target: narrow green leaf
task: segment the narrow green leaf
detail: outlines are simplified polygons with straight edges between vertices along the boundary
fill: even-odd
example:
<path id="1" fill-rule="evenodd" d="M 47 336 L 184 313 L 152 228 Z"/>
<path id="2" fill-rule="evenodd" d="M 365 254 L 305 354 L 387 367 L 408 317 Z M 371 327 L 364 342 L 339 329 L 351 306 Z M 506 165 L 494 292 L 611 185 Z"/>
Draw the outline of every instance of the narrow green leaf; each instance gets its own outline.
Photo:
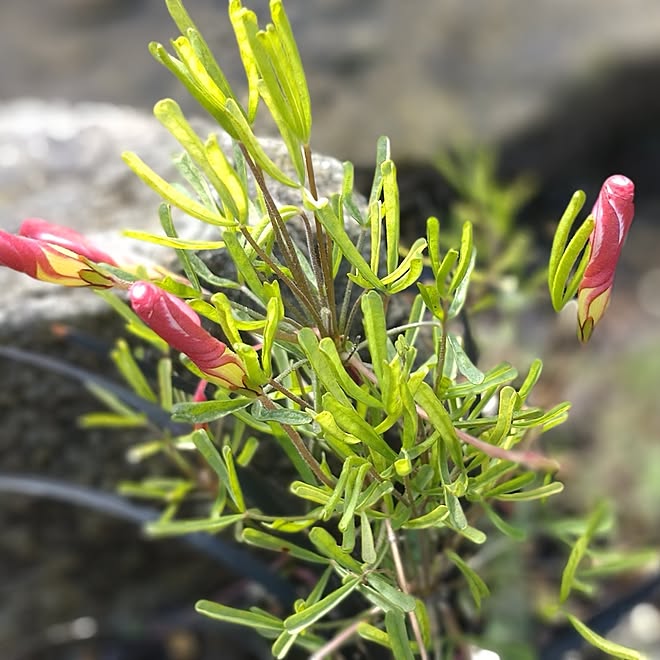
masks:
<path id="1" fill-rule="evenodd" d="M 382 436 L 376 433 L 371 425 L 359 415 L 352 406 L 345 406 L 338 403 L 330 394 L 325 394 L 322 399 L 322 404 L 325 409 L 330 412 L 337 423 L 343 430 L 354 436 L 371 449 L 392 462 L 396 460 L 397 456 L 393 449 L 387 444 Z"/>
<path id="2" fill-rule="evenodd" d="M 349 161 L 343 161 L 343 177 L 341 197 L 343 205 L 348 209 L 350 215 L 359 225 L 365 225 L 365 218 L 360 208 L 356 203 L 353 195 L 354 181 L 354 169 L 353 164 Z"/>
<path id="3" fill-rule="evenodd" d="M 228 131 L 235 139 L 244 144 L 246 150 L 261 168 L 269 175 L 287 187 L 298 188 L 300 185 L 284 173 L 267 155 L 261 144 L 254 134 L 244 115 L 241 107 L 237 102 L 230 98 L 225 102 L 225 115 L 230 123 L 232 130 Z"/>
<path id="4" fill-rule="evenodd" d="M 365 640 L 369 642 L 378 644 L 391 650 L 391 645 L 389 635 L 384 631 L 368 623 L 361 621 L 357 627 L 357 633 Z"/>
<path id="5" fill-rule="evenodd" d="M 259 421 L 271 421 L 292 426 L 299 426 L 309 424 L 312 420 L 310 414 L 304 411 L 287 408 L 279 407 L 272 410 L 265 407 L 261 401 L 258 399 L 254 401 L 251 411 L 252 415 Z"/>
<path id="6" fill-rule="evenodd" d="M 435 276 L 436 282 L 436 287 L 440 296 L 444 298 L 448 295 L 448 285 L 447 280 L 451 271 L 454 267 L 459 257 L 459 252 L 453 248 L 448 250 L 441 263 Z"/>
<path id="7" fill-rule="evenodd" d="M 366 475 L 371 467 L 371 463 L 365 462 L 351 475 L 354 478 L 349 478 L 346 483 L 344 495 L 344 512 L 338 524 L 339 531 L 344 532 L 350 522 L 352 522 L 355 514 L 355 510 L 362 488 Z"/>
<path id="8" fill-rule="evenodd" d="M 253 399 L 239 396 L 234 398 L 200 402 L 183 402 L 174 404 L 172 408 L 172 419 L 175 421 L 186 422 L 192 424 L 203 424 L 211 422 L 226 416 L 246 407 L 252 403 Z"/>
<path id="9" fill-rule="evenodd" d="M 451 282 L 448 289 L 449 295 L 458 288 L 464 280 L 470 268 L 470 262 L 474 256 L 472 223 L 467 221 L 463 224 L 462 231 L 459 255 L 459 260 Z"/>
<path id="10" fill-rule="evenodd" d="M 421 298 L 426 306 L 436 318 L 442 320 L 444 312 L 443 313 L 442 298 L 437 288 L 434 284 L 425 284 L 418 282 L 417 285 Z"/>
<path id="11" fill-rule="evenodd" d="M 284 620 L 284 625 L 285 629 L 292 633 L 297 633 L 307 628 L 327 614 L 356 589 L 361 579 L 360 577 L 356 577 L 349 580 L 337 590 L 299 612 L 290 616 Z"/>
<path id="12" fill-rule="evenodd" d="M 453 298 L 448 311 L 448 318 L 450 319 L 455 318 L 459 314 L 465 303 L 470 280 L 473 269 L 476 262 L 476 249 L 473 248 L 467 266 L 465 273 L 453 292 Z"/>
<path id="13" fill-rule="evenodd" d="M 239 51 L 246 75 L 248 86 L 247 117 L 250 124 L 254 122 L 258 108 L 259 96 L 258 84 L 259 74 L 257 65 L 249 43 L 246 20 L 251 23 L 250 30 L 258 30 L 256 15 L 241 6 L 240 0 L 229 0 L 229 15 L 235 35 Z"/>
<path id="14" fill-rule="evenodd" d="M 402 525 L 406 529 L 426 529 L 426 528 L 442 526 L 442 522 L 449 517 L 449 508 L 443 504 L 441 504 L 422 516 L 409 520 Z"/>
<path id="15" fill-rule="evenodd" d="M 214 533 L 225 529 L 244 519 L 244 515 L 241 513 L 216 518 L 158 521 L 146 523 L 145 530 L 148 536 L 155 537 L 177 536 L 196 532 Z"/>
<path id="16" fill-rule="evenodd" d="M 368 346 L 371 356 L 373 369 L 379 381 L 383 378 L 383 363 L 388 361 L 387 348 L 387 344 L 386 323 L 383 302 L 381 295 L 374 291 L 370 291 L 361 297 L 361 305 L 363 316 L 363 325 Z"/>
<path id="17" fill-rule="evenodd" d="M 125 163 L 132 169 L 135 174 L 164 199 L 191 216 L 213 225 L 230 227 L 235 225 L 235 221 L 226 219 L 218 212 L 211 211 L 201 204 L 181 192 L 174 186 L 170 184 L 148 167 L 135 153 L 125 152 L 122 156 Z M 184 243 L 177 242 L 176 247 L 184 250 Z M 175 239 L 165 239 L 170 242 Z"/>
<path id="18" fill-rule="evenodd" d="M 314 371 L 325 389 L 340 403 L 344 405 L 350 405 L 349 400 L 343 390 L 338 381 L 336 373 L 329 359 L 325 353 L 321 353 L 319 346 L 319 341 L 316 335 L 312 329 L 305 327 L 300 330 L 298 334 L 298 342 L 307 357 L 310 366 Z"/>
<path id="19" fill-rule="evenodd" d="M 239 241 L 235 232 L 227 231 L 223 236 L 226 247 L 236 267 L 237 273 L 240 279 L 244 280 L 250 290 L 261 300 L 265 300 L 265 295 L 262 281 L 254 267 L 254 259 L 248 255 L 245 248 Z"/>
<path id="20" fill-rule="evenodd" d="M 134 358 L 132 353 L 126 341 L 122 339 L 118 339 L 111 353 L 112 360 L 126 381 L 137 395 L 146 400 L 153 402 L 157 402 L 157 397 Z"/>
<path id="21" fill-rule="evenodd" d="M 485 376 L 473 363 L 454 334 L 448 333 L 447 335 L 448 343 L 454 355 L 459 372 L 471 383 L 476 384 L 480 384 L 484 381 Z"/>
<path id="22" fill-rule="evenodd" d="M 232 500 L 234 501 L 239 512 L 244 512 L 246 509 L 244 498 L 236 470 L 231 447 L 225 445 L 222 449 L 222 455 L 227 469 L 228 477 L 227 487 Z"/>
<path id="23" fill-rule="evenodd" d="M 495 388 L 515 380 L 518 374 L 517 370 L 509 364 L 503 363 L 486 372 L 484 380 L 480 384 L 466 383 L 462 383 L 450 386 L 447 390 L 445 394 L 447 398 L 454 398 L 467 396 L 473 394 L 480 394 L 492 388 Z"/>
<path id="24" fill-rule="evenodd" d="M 205 155 L 211 174 L 210 178 L 220 197 L 225 209 L 225 215 L 235 218 L 242 226 L 248 222 L 248 193 L 242 182 L 220 147 L 216 134 L 211 134 L 204 145 Z"/>
<path id="25" fill-rule="evenodd" d="M 540 359 L 536 358 L 530 366 L 528 373 L 518 391 L 518 396 L 520 404 L 523 404 L 538 381 L 542 371 L 543 363 Z"/>
<path id="26" fill-rule="evenodd" d="M 445 550 L 445 554 L 460 571 L 466 579 L 471 594 L 477 608 L 480 609 L 481 605 L 481 599 L 488 596 L 490 592 L 487 586 L 480 576 L 457 554 L 450 550 Z"/>
<path id="27" fill-rule="evenodd" d="M 546 498 L 559 493 L 563 491 L 564 487 L 563 483 L 559 482 L 554 482 L 531 490 L 514 493 L 503 494 L 496 496 L 496 499 L 504 501 L 527 501 Z"/>
<path id="28" fill-rule="evenodd" d="M 181 33 L 190 35 L 191 30 L 196 36 L 190 38 L 197 54 L 214 81 L 223 91 L 228 96 L 234 96 L 229 84 L 217 63 L 211 51 L 188 13 L 183 6 L 181 0 L 166 0 L 166 4 L 169 12 L 174 22 L 181 32 Z"/>
<path id="29" fill-rule="evenodd" d="M 374 481 L 362 493 L 356 507 L 356 511 L 364 511 L 370 509 L 386 495 L 392 492 L 394 485 L 389 481 L 378 482 Z"/>
<path id="30" fill-rule="evenodd" d="M 473 543 L 480 545 L 484 543 L 487 539 L 487 535 L 482 531 L 470 526 L 463 529 L 456 529 L 457 532 L 469 540 Z"/>
<path id="31" fill-rule="evenodd" d="M 270 631 L 278 634 L 283 630 L 283 625 L 282 621 L 271 615 L 234 608 L 229 607 L 221 604 L 206 600 L 200 600 L 195 605 L 195 610 L 201 614 L 227 623 L 231 623 L 250 627 L 262 631 Z"/>
<path id="32" fill-rule="evenodd" d="M 273 375 L 272 362 L 272 355 L 276 334 L 280 324 L 284 317 L 284 306 L 277 283 L 275 282 L 271 288 L 274 294 L 267 302 L 266 317 L 262 338 L 262 348 L 261 352 L 262 366 L 265 373 L 269 378 Z"/>
<path id="33" fill-rule="evenodd" d="M 224 334 L 232 345 L 242 343 L 242 338 L 240 334 L 238 326 L 232 312 L 231 302 L 227 296 L 221 292 L 211 295 L 211 300 L 212 306 L 205 302 L 203 307 L 199 305 L 193 305 L 194 309 L 204 315 L 213 320 L 220 325 Z"/>
<path id="34" fill-rule="evenodd" d="M 170 42 L 182 65 L 186 74 L 182 80 L 205 109 L 220 119 L 223 115 L 222 111 L 226 102 L 229 98 L 226 93 L 212 78 L 195 46 L 199 44 L 199 33 L 193 28 L 188 28 L 184 34 Z"/>
<path id="35" fill-rule="evenodd" d="M 278 660 L 285 658 L 289 651 L 296 642 L 298 635 L 284 630 L 277 638 L 271 647 L 271 652 L 274 658 Z"/>
<path id="36" fill-rule="evenodd" d="M 576 232 L 569 242 L 559 261 L 551 289 L 551 298 L 557 312 L 570 300 L 566 295 L 567 290 L 571 290 L 581 280 L 587 265 L 588 257 L 580 256 L 584 249 L 591 250 L 587 244 L 595 225 L 593 217 L 589 216 Z M 568 280 L 579 257 L 579 263 L 570 284 Z M 582 272 L 578 271 L 581 267 Z M 558 309 L 555 304 L 559 305 Z"/>
<path id="37" fill-rule="evenodd" d="M 245 528 L 241 535 L 241 540 L 250 545 L 281 553 L 286 553 L 298 559 L 313 563 L 327 564 L 327 559 L 318 554 L 290 542 L 285 539 L 268 534 L 260 530 L 249 528 Z"/>
<path id="38" fill-rule="evenodd" d="M 319 552 L 335 562 L 340 566 L 350 571 L 358 573 L 362 571 L 361 565 L 349 554 L 341 549 L 330 534 L 323 527 L 314 527 L 309 534 L 309 539 Z"/>
<path id="39" fill-rule="evenodd" d="M 320 351 L 329 359 L 337 379 L 343 391 L 352 398 L 368 406 L 380 408 L 381 402 L 358 385 L 348 373 L 345 368 L 334 341 L 329 337 L 324 337 L 318 344 Z"/>
<path id="40" fill-rule="evenodd" d="M 420 628 L 423 644 L 425 648 L 429 647 L 431 644 L 431 631 L 430 620 L 425 603 L 422 599 L 417 598 L 416 601 L 415 615 Z"/>
<path id="41" fill-rule="evenodd" d="M 409 594 L 404 593 L 398 586 L 393 584 L 385 577 L 377 573 L 369 573 L 366 578 L 366 582 L 374 589 L 380 593 L 382 597 L 386 599 L 393 607 L 407 613 L 413 611 L 416 606 L 415 598 Z"/>
<path id="42" fill-rule="evenodd" d="M 575 584 L 577 569 L 585 554 L 591 540 L 607 514 L 607 509 L 604 503 L 601 503 L 591 515 L 588 520 L 586 527 L 582 535 L 575 541 L 563 572 L 560 589 L 560 601 L 565 602 Z"/>
<path id="43" fill-rule="evenodd" d="M 447 441 L 457 441 L 456 433 L 450 415 L 435 394 L 432 389 L 426 382 L 421 382 L 414 395 L 414 399 L 424 410 L 427 414 L 431 423 L 440 433 L 443 438 Z"/>
<path id="44" fill-rule="evenodd" d="M 147 416 L 143 414 L 136 414 L 98 413 L 87 413 L 79 417 L 77 421 L 80 428 L 112 428 L 116 429 L 123 428 L 147 428 L 149 425 L 149 420 Z"/>
<path id="45" fill-rule="evenodd" d="M 190 257 L 185 249 L 175 249 L 176 253 L 185 275 L 191 284 L 194 290 L 201 295 L 201 286 L 196 272 L 192 264 Z M 159 205 L 159 218 L 164 231 L 170 239 L 178 240 L 178 236 L 174 224 L 171 213 L 171 207 L 167 204 L 163 203 Z"/>
<path id="46" fill-rule="evenodd" d="M 363 562 L 369 565 L 373 565 L 377 560 L 377 555 L 374 543 L 373 534 L 369 518 L 365 512 L 360 512 L 360 529 L 361 555 Z"/>
<path id="47" fill-rule="evenodd" d="M 551 251 L 548 272 L 548 283 L 552 298 L 553 292 L 553 287 L 559 263 L 564 252 L 570 231 L 578 214 L 584 205 L 586 198 L 584 191 L 576 191 L 573 195 L 565 211 L 560 220 L 554 236 Z M 553 306 L 556 300 L 553 297 Z"/>
<path id="48" fill-rule="evenodd" d="M 373 287 L 377 289 L 380 285 L 380 281 L 362 256 L 337 215 L 333 210 L 328 198 L 323 197 L 316 201 L 307 191 L 303 190 L 305 206 L 313 210 L 326 230 L 349 263 L 355 267 L 359 274 Z"/>
<path id="49" fill-rule="evenodd" d="M 354 435 L 347 433 L 338 426 L 333 415 L 330 411 L 325 410 L 315 415 L 314 420 L 320 427 L 323 432 L 325 438 L 334 450 L 343 458 L 351 457 L 356 453 L 348 447 L 350 445 L 359 444 L 360 440 Z"/>
<path id="50" fill-rule="evenodd" d="M 285 55 L 282 61 L 285 65 L 285 74 L 291 79 L 293 88 L 292 98 L 296 103 L 295 107 L 298 118 L 298 124 L 301 128 L 298 136 L 303 143 L 308 144 L 310 139 L 312 121 L 310 96 L 300 56 L 292 30 L 281 0 L 272 0 L 270 4 L 271 16 L 279 37 L 279 42 Z"/>
<path id="51" fill-rule="evenodd" d="M 225 246 L 224 241 L 201 241 L 178 238 L 173 238 L 169 236 L 161 236 L 144 231 L 126 229 L 121 233 L 128 238 L 135 238 L 136 240 L 172 248 L 176 250 L 219 250 Z"/>
<path id="52" fill-rule="evenodd" d="M 356 529 L 355 521 L 354 517 L 350 517 L 342 530 L 342 540 L 341 549 L 348 553 L 352 553 L 355 547 Z"/>
<path id="53" fill-rule="evenodd" d="M 245 506 L 241 490 L 235 472 L 233 485 L 228 467 L 210 438 L 206 429 L 196 429 L 190 437 L 198 450 L 203 456 L 209 465 L 217 475 L 220 482 L 227 488 L 229 495 L 239 511 L 245 511 Z"/>
<path id="54" fill-rule="evenodd" d="M 422 254 L 426 247 L 426 240 L 423 238 L 419 238 L 410 246 L 402 262 L 380 280 L 382 285 L 387 285 L 387 290 L 389 294 L 408 287 L 401 287 L 400 282 L 402 281 L 406 282 L 411 279 L 410 270 L 413 274 L 412 279 L 415 281 L 423 269 L 423 265 Z"/>
<path id="55" fill-rule="evenodd" d="M 527 536 L 526 530 L 514 526 L 505 521 L 501 516 L 497 514 L 493 508 L 489 506 L 483 499 L 480 503 L 490 521 L 499 531 L 513 539 L 520 542 L 525 540 Z"/>
<path id="56" fill-rule="evenodd" d="M 504 386 L 500 392 L 499 401 L 499 407 L 496 425 L 488 434 L 488 442 L 493 445 L 498 446 L 502 446 L 509 449 L 512 443 L 508 441 L 508 435 L 511 430 L 513 418 L 514 410 L 518 405 L 517 393 L 513 387 L 509 386 Z"/>
<path id="57" fill-rule="evenodd" d="M 314 587 L 304 602 L 307 606 L 318 602 L 326 588 L 329 580 L 335 570 L 333 565 L 329 565 L 324 571 L 316 582 Z"/>
<path id="58" fill-rule="evenodd" d="M 345 460 L 339 477 L 335 485 L 331 495 L 324 505 L 321 514 L 321 519 L 327 520 L 331 517 L 340 501 L 350 477 L 353 475 L 355 470 L 365 462 L 356 456 L 352 456 Z"/>
<path id="59" fill-rule="evenodd" d="M 400 224 L 399 192 L 396 177 L 396 166 L 392 160 L 386 160 L 381 166 L 383 185 L 383 202 L 385 218 L 386 234 L 386 247 L 387 253 L 386 262 L 387 274 L 392 273 L 397 267 L 399 255 L 398 254 L 399 246 Z"/>
<path id="60" fill-rule="evenodd" d="M 644 656 L 640 653 L 632 649 L 623 646 L 609 640 L 597 634 L 573 615 L 566 613 L 568 619 L 578 633 L 590 644 L 610 656 L 624 660 L 644 660 Z"/>
<path id="61" fill-rule="evenodd" d="M 246 440 L 241 450 L 236 459 L 236 462 L 242 467 L 246 467 L 250 463 L 256 452 L 259 446 L 259 440 L 254 436 L 249 436 Z"/>
<path id="62" fill-rule="evenodd" d="M 299 497 L 321 504 L 326 505 L 334 491 L 330 491 L 327 486 L 315 486 L 299 481 L 293 481 L 289 487 L 292 493 Z"/>
<path id="63" fill-rule="evenodd" d="M 376 160 L 374 172 L 374 178 L 368 202 L 368 209 L 379 200 L 382 190 L 382 176 L 383 178 L 381 167 L 384 162 L 390 159 L 390 140 L 385 136 L 380 136 L 377 141 L 377 147 Z"/>
<path id="64" fill-rule="evenodd" d="M 385 624 L 387 633 L 394 657 L 398 660 L 415 660 L 411 649 L 405 622 L 405 616 L 401 611 L 393 610 L 385 612 Z"/>
<path id="65" fill-rule="evenodd" d="M 368 207 L 368 217 L 370 232 L 370 268 L 376 275 L 379 271 L 381 246 L 382 240 L 382 201 L 378 200 Z"/>

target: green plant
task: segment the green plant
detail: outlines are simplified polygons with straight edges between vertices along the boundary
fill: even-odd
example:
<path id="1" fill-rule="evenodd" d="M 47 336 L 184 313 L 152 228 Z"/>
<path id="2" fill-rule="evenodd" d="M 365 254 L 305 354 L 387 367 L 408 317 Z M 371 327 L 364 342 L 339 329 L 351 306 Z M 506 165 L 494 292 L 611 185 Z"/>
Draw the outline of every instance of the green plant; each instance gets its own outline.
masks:
<path id="1" fill-rule="evenodd" d="M 272 641 L 273 656 L 283 658 L 296 645 L 322 659 L 356 638 L 390 649 L 396 658 L 466 657 L 472 631 L 461 629 L 462 611 L 478 611 L 489 590 L 485 545 L 493 536 L 519 543 L 528 531 L 510 520 L 508 508 L 521 502 L 545 501 L 563 489 L 554 476 L 557 464 L 534 449 L 539 435 L 567 419 L 568 402 L 543 411 L 529 401 L 543 366 L 537 359 L 522 373 L 506 362 L 481 371 L 464 348 L 462 314 L 489 293 L 486 287 L 471 293 L 470 282 L 477 276 L 475 243 L 486 243 L 465 213 L 458 241 L 441 234 L 439 220 L 429 217 L 425 233 L 404 252 L 400 246 L 399 199 L 395 168 L 386 137 L 379 140 L 372 190 L 365 204 L 353 192 L 353 165 L 345 163 L 341 190 L 318 190 L 310 143 L 312 113 L 302 65 L 281 0 L 270 0 L 272 23 L 260 30 L 255 14 L 230 0 L 229 13 L 248 80 L 248 103 L 242 105 L 180 1 L 167 0 L 168 8 L 182 35 L 172 42 L 173 55 L 162 44 L 150 44 L 152 55 L 169 69 L 232 139 L 229 150 L 218 136 L 198 137 L 173 99 L 157 102 L 154 113 L 185 150 L 177 161 L 185 186 L 165 181 L 135 154 L 125 154 L 126 164 L 165 200 L 159 210 L 164 237 L 129 231 L 128 235 L 176 249 L 183 275 L 124 265 L 83 248 L 82 237 L 32 226 L 19 237 L 4 237 L 4 264 L 61 284 L 93 286 L 126 320 L 126 328 L 159 355 L 154 379 L 146 372 L 142 350 L 119 340 L 112 355 L 116 365 L 139 398 L 170 413 L 175 423 L 130 452 L 136 461 L 161 453 L 169 458 L 177 473 L 121 485 L 122 493 L 162 503 L 162 516 L 145 527 L 152 537 L 231 530 L 240 542 L 310 565 L 315 579 L 282 617 L 264 607 L 241 609 L 201 600 L 196 609 L 207 616 L 249 627 Z M 551 286 L 574 295 L 587 265 L 588 252 L 567 285 L 569 274 L 589 235 L 581 232 L 582 245 L 558 241 L 552 259 L 569 258 L 553 271 Z M 86 417 L 86 424 L 149 426 L 148 415 L 103 388 L 96 389 L 111 411 Z M 266 105 L 286 147 L 289 163 L 276 163 L 252 132 L 260 104 Z M 250 467 L 261 459 L 282 467 L 271 494 L 272 508 L 253 502 Z M 498 195 L 490 183 L 475 199 L 500 209 L 502 236 L 516 236 L 510 217 L 521 195 Z M 217 235 L 205 242 L 179 239 L 171 207 L 214 227 Z M 597 517 L 578 538 L 562 583 L 562 600 L 576 583 L 577 567 L 600 521 Z M 194 394 L 175 380 L 180 352 L 184 366 L 202 381 Z M 196 252 L 224 250 L 228 272 L 215 272 Z M 298 201 L 282 207 L 272 194 L 273 181 L 290 189 Z M 493 253 L 483 263 L 490 283 L 504 272 Z M 566 611 L 574 625 L 595 644 L 604 644 Z M 520 259 L 522 242 L 504 260 L 505 266 Z M 607 646 L 622 657 L 638 657 L 632 652 Z M 200 316 L 214 328 L 212 334 L 202 327 Z M 128 291 L 129 304 L 113 290 Z"/>

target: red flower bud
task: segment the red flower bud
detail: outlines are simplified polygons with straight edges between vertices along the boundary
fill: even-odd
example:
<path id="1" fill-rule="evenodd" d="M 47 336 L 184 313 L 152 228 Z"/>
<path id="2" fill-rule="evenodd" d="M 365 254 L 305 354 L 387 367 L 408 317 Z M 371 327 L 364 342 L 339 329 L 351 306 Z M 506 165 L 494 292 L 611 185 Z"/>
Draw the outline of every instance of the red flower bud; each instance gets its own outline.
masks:
<path id="1" fill-rule="evenodd" d="M 48 241 L 13 234 L 0 230 L 0 264 L 39 280 L 72 287 L 89 286 L 104 288 L 113 286 L 113 282 L 95 269 L 85 254 L 75 251 L 73 243 L 70 248 Z M 87 253 L 90 247 L 88 243 L 82 250 Z"/>
<path id="2" fill-rule="evenodd" d="M 132 284 L 129 290 L 129 296 L 132 307 L 141 320 L 170 345 L 174 349 L 187 355 L 207 380 L 233 390 L 244 388 L 245 369 L 243 363 L 225 344 L 208 333 L 201 325 L 200 319 L 194 310 L 183 301 L 149 282 L 139 281 Z"/>
<path id="3" fill-rule="evenodd" d="M 62 247 L 67 249 L 92 261 L 117 266 L 115 260 L 109 255 L 95 246 L 84 236 L 69 228 L 53 224 L 39 218 L 29 218 L 23 221 L 19 229 L 19 235 Z"/>
<path id="4" fill-rule="evenodd" d="M 578 290 L 578 334 L 581 341 L 585 342 L 589 339 L 594 327 L 602 317 L 608 305 L 614 280 L 616 268 L 624 242 L 634 216 L 634 183 L 624 175 L 612 175 L 604 183 L 592 211 L 595 222 L 594 229 L 590 237 L 591 252 L 588 264 Z"/>

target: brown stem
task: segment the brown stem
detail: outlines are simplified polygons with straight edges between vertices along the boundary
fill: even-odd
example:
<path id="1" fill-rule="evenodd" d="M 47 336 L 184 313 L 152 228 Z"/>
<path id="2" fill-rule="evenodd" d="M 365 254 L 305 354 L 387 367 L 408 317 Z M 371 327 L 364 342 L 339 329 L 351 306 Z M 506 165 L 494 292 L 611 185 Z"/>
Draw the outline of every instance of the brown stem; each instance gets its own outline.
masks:
<path id="1" fill-rule="evenodd" d="M 296 288 L 300 291 L 304 291 L 304 295 L 301 301 L 314 314 L 318 305 L 313 302 L 315 297 L 301 266 L 295 247 L 273 198 L 267 186 L 262 172 L 250 156 L 245 145 L 241 144 L 240 147 L 257 184 L 263 195 L 271 225 L 287 266 L 291 271 L 297 284 Z M 321 321 L 318 328 L 325 329 L 324 325 Z"/>
<path id="2" fill-rule="evenodd" d="M 323 286 L 328 308 L 330 311 L 330 325 L 329 330 L 330 336 L 334 336 L 337 324 L 336 313 L 336 306 L 334 286 L 334 281 L 332 277 L 332 252 L 329 238 L 324 228 L 317 215 L 315 213 L 315 225 L 319 257 L 322 273 L 322 281 L 318 281 L 319 289 Z M 318 192 L 316 184 L 311 151 L 309 144 L 304 145 L 304 157 L 310 193 L 315 200 L 318 200 Z"/>
<path id="3" fill-rule="evenodd" d="M 323 660 L 328 657 L 333 652 L 342 647 L 352 636 L 356 634 L 358 626 L 363 622 L 367 620 L 367 618 L 361 618 L 344 629 L 322 647 L 310 656 L 310 660 Z M 380 608 L 374 607 L 367 614 L 372 616 L 380 612 Z"/>
<path id="4" fill-rule="evenodd" d="M 247 227 L 241 226 L 241 232 L 262 260 L 270 267 L 292 292 L 305 312 L 313 318 L 314 323 L 318 325 L 322 323 L 321 318 L 316 309 L 316 307 L 295 282 L 284 273 L 261 247 L 250 233 Z"/>
<path id="5" fill-rule="evenodd" d="M 288 424 L 280 423 L 282 429 L 286 432 L 300 455 L 310 468 L 319 481 L 330 488 L 334 488 L 334 484 L 332 480 L 324 474 L 319 463 L 313 456 L 296 430 Z M 271 410 L 277 410 L 277 406 L 267 397 L 263 395 L 258 398 L 266 409 Z"/>
<path id="6" fill-rule="evenodd" d="M 270 378 L 268 383 L 271 387 L 279 392 L 301 407 L 304 410 L 311 407 L 306 401 L 299 397 L 274 379 Z"/>
<path id="7" fill-rule="evenodd" d="M 390 519 L 386 517 L 385 522 L 387 533 L 387 537 L 390 547 L 396 571 L 398 584 L 402 592 L 409 595 L 410 593 L 410 588 L 406 579 L 402 560 L 394 531 Z M 411 626 L 418 645 L 420 654 L 422 660 L 428 660 L 428 656 L 423 639 L 420 625 L 414 609 L 409 615 Z"/>

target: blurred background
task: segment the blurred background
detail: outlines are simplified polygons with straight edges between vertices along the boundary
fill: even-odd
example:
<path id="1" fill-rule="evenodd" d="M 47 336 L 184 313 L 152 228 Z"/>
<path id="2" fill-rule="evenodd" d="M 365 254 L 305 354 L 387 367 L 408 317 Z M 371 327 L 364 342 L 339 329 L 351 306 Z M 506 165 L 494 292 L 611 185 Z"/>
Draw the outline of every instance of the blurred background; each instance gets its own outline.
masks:
<path id="1" fill-rule="evenodd" d="M 611 497 L 618 514 L 618 544 L 657 546 L 660 539 L 660 410 L 657 393 L 660 382 L 660 43 L 660 4 L 655 0 L 414 0 L 285 0 L 308 77 L 314 118 L 312 146 L 320 152 L 356 163 L 359 183 L 368 188 L 376 139 L 384 133 L 391 138 L 411 234 L 420 231 L 428 214 L 446 215 L 457 195 L 434 164 L 446 148 L 477 145 L 497 153 L 497 175 L 504 184 L 523 174 L 534 185 L 517 221 L 533 236 L 542 264 L 552 228 L 575 189 L 585 189 L 590 207 L 604 178 L 622 172 L 637 183 L 637 215 L 623 255 L 610 310 L 588 347 L 578 348 L 573 318 L 549 316 L 547 299 L 530 303 L 521 319 L 499 318 L 493 328 L 477 323 L 475 330 L 485 368 L 503 358 L 524 363 L 539 354 L 546 363 L 541 403 L 548 406 L 567 398 L 575 403 L 570 422 L 552 434 L 545 448 L 563 460 L 567 511 L 587 510 L 602 496 Z M 190 113 L 198 112 L 174 79 L 148 55 L 148 41 L 166 42 L 176 34 L 162 0 L 2 0 L 0 8 L 0 228 L 13 229 L 23 215 L 75 204 L 78 217 L 88 212 L 80 200 L 49 197 L 48 189 L 23 194 L 15 180 L 28 178 L 29 171 L 17 173 L 10 137 L 41 118 L 15 101 L 24 97 L 52 101 L 59 112 L 77 102 L 99 102 L 149 111 L 158 99 L 171 95 Z M 70 647 L 68 656 L 56 655 L 48 640 L 74 634 L 67 626 L 83 615 L 89 598 L 110 598 L 113 580 L 137 581 L 154 544 L 128 552 L 118 543 L 121 569 L 113 568 L 112 551 L 95 546 L 95 519 L 53 504 L 39 509 L 40 521 L 58 520 L 57 528 L 37 543 L 20 530 L 21 519 L 35 514 L 27 503 L 9 510 L 0 499 L 0 564 L 5 570 L 0 621 L 2 658 L 193 658 L 199 650 L 186 622 L 165 628 L 184 631 L 182 639 L 173 636 L 166 651 L 138 646 L 111 654 Z M 186 5 L 233 84 L 240 90 L 244 80 L 223 0 L 187 0 Z M 17 441 L 0 428 L 0 469 L 67 475 L 55 455 L 32 453 L 23 461 L 10 454 Z M 37 437 L 49 437 L 57 423 L 78 439 L 82 435 L 68 419 L 89 408 L 71 395 L 71 407 L 44 422 L 26 411 L 20 423 Z M 653 649 L 660 638 L 658 617 L 638 635 L 629 627 L 622 633 Z M 65 555 L 70 529 L 80 529 L 88 557 L 80 562 Z M 200 591 L 175 584 L 170 600 L 187 612 Z M 205 581 L 205 570 L 196 575 L 192 559 L 164 557 L 154 562 L 153 571 L 180 561 L 192 569 L 191 585 Z M 102 221 L 119 226 L 122 209 L 132 201 L 114 197 Z M 111 481 L 99 466 L 82 481 L 111 488 Z M 100 446 L 106 439 L 88 431 L 78 451 Z M 636 584 L 633 578 L 603 595 L 603 605 Z M 68 589 L 64 605 L 44 587 L 51 581 Z M 17 405 L 7 389 L 0 397 L 0 414 Z M 116 152 L 136 148 L 137 134 L 122 144 L 118 127 Z M 267 1 L 255 0 L 248 5 L 267 18 Z M 19 649 L 20 632 L 37 640 Z M 124 631 L 131 627 L 122 617 L 113 622 Z M 36 406 L 46 392 L 37 392 L 30 403 Z M 134 535 L 122 527 L 115 538 Z M 134 596 L 136 612 L 147 607 Z M 58 553 L 44 547 L 59 541 Z M 68 152 L 68 168 L 78 156 Z"/>

